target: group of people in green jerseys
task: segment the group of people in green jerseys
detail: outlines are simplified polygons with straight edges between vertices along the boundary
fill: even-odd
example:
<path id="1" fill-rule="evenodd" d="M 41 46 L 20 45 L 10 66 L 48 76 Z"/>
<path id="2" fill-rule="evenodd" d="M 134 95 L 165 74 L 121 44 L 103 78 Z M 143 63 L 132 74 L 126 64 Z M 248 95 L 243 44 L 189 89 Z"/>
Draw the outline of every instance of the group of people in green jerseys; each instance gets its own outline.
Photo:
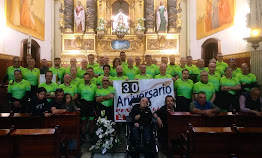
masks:
<path id="1" fill-rule="evenodd" d="M 250 91 L 251 88 L 256 86 L 256 76 L 249 72 L 249 66 L 245 63 L 242 64 L 241 69 L 236 66 L 236 59 L 231 59 L 228 64 L 223 61 L 223 56 L 221 53 L 217 54 L 217 60 L 213 58 L 209 61 L 208 67 L 205 67 L 205 62 L 202 58 L 198 60 L 198 65 L 192 65 L 193 61 L 191 56 L 184 57 L 180 58 L 179 65 L 175 63 L 175 56 L 171 55 L 169 58 L 170 63 L 168 65 L 168 57 L 162 57 L 159 67 L 152 63 L 152 55 L 145 55 L 145 63 L 142 63 L 140 57 L 126 59 L 126 52 L 120 52 L 119 58 L 115 58 L 111 65 L 107 56 L 98 58 L 98 63 L 95 62 L 95 57 L 92 53 L 88 55 L 88 60 L 84 59 L 81 62 L 81 67 L 77 67 L 77 60 L 74 58 L 70 59 L 70 66 L 65 68 L 61 66 L 61 58 L 54 58 L 54 66 L 45 71 L 45 76 L 46 82 L 42 83 L 38 85 L 38 79 L 40 72 L 39 68 L 35 68 L 35 60 L 31 58 L 27 60 L 28 67 L 24 68 L 20 66 L 21 62 L 19 57 L 14 57 L 12 66 L 8 67 L 7 72 L 7 77 L 9 81 L 8 88 L 8 96 L 11 106 L 11 110 L 15 112 L 26 112 L 27 101 L 33 98 L 35 94 L 39 95 L 43 90 L 40 93 L 39 87 L 45 88 L 45 97 L 48 103 L 56 104 L 51 112 L 61 108 L 57 105 L 62 103 L 59 95 L 62 89 L 63 94 L 68 94 L 73 102 L 81 109 L 82 133 L 85 133 L 87 119 L 89 122 L 93 133 L 94 119 L 96 109 L 105 110 L 106 114 L 109 119 L 113 119 L 113 100 L 115 92 L 112 82 L 115 80 L 128 80 L 149 79 L 172 78 L 174 85 L 176 100 L 176 111 L 189 111 L 190 103 L 195 100 L 200 92 L 205 92 L 207 101 L 217 104 L 222 110 L 227 111 L 238 107 L 234 103 L 239 91 Z M 52 82 L 53 74 L 57 75 L 58 81 L 57 83 Z M 61 99 L 65 102 L 66 98 Z"/>

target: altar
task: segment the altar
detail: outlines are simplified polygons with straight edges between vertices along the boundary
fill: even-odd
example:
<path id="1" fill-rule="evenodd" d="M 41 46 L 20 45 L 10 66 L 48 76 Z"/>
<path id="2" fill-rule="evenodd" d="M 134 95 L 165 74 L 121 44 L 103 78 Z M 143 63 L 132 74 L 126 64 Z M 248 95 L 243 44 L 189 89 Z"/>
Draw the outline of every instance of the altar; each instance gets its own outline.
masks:
<path id="1" fill-rule="evenodd" d="M 61 4 L 60 13 L 60 18 L 59 22 L 62 33 L 62 50 L 61 54 L 62 64 L 65 66 L 69 64 L 70 58 L 74 57 L 80 60 L 87 57 L 89 54 L 93 54 L 97 57 L 107 55 L 111 61 L 116 57 L 118 57 L 120 51 L 125 51 L 128 57 L 133 57 L 138 56 L 143 57 L 149 54 L 160 62 L 160 57 L 174 55 L 178 58 L 180 57 L 179 50 L 179 41 L 181 26 L 181 10 L 180 6 L 181 0 L 59 0 Z"/>

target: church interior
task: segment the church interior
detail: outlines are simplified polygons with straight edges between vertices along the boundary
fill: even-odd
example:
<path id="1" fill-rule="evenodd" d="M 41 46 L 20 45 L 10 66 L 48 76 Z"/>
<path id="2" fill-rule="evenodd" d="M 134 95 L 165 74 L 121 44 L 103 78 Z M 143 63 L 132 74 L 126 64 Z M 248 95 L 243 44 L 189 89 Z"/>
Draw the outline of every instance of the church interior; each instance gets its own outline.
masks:
<path id="1" fill-rule="evenodd" d="M 79 72 L 85 61 L 86 64 L 80 79 L 86 84 L 85 75 L 92 77 L 88 71 L 88 65 L 96 64 L 103 71 L 108 64 L 111 76 L 111 69 L 115 69 L 115 73 L 118 78 L 118 71 L 115 63 L 117 58 L 122 66 L 124 75 L 130 59 L 136 68 L 137 76 L 142 70 L 141 65 L 145 65 L 148 71 L 148 57 L 157 68 L 151 78 L 163 73 L 161 68 L 164 62 L 166 75 L 170 69 L 171 80 L 174 87 L 173 102 L 187 106 L 189 110 L 167 112 L 166 120 L 166 129 L 167 139 L 164 143 L 159 140 L 159 144 L 153 154 L 141 154 L 142 157 L 190 157 L 194 158 L 227 157 L 261 157 L 262 137 L 262 105 L 261 92 L 255 102 L 252 98 L 251 93 L 260 92 L 262 83 L 262 1 L 258 0 L 0 0 L 0 78 L 1 82 L 0 91 L 0 144 L 2 157 L 81 157 L 85 158 L 114 157 L 140 157 L 134 154 L 128 154 L 127 133 L 126 124 L 117 122 L 114 126 L 119 135 L 121 144 L 111 149 L 102 151 L 98 148 L 91 150 L 93 143 L 93 136 L 82 134 L 93 128 L 97 129 L 96 121 L 102 118 L 88 119 L 84 120 L 87 125 L 83 127 L 82 102 L 84 94 L 80 94 L 82 82 L 76 85 L 79 94 L 77 99 L 74 94 L 70 98 L 76 102 L 77 112 L 60 113 L 55 116 L 29 119 L 30 116 L 11 110 L 17 101 L 13 94 L 16 89 L 10 90 L 15 86 L 17 69 L 22 75 L 21 82 L 28 79 L 30 90 L 38 93 L 41 77 L 45 81 L 48 72 L 55 74 L 50 68 L 55 66 L 58 59 L 65 72 L 61 78 L 57 73 L 56 80 L 58 89 L 66 80 L 67 68 L 69 74 L 73 76 L 73 67 Z M 196 81 L 202 82 L 202 74 L 209 77 L 211 63 L 215 63 L 217 72 L 221 69 L 217 89 L 215 83 L 213 96 L 208 100 L 208 92 L 204 91 L 207 101 L 219 106 L 221 113 L 212 116 L 205 112 L 196 114 L 189 107 L 201 94 L 202 90 L 195 91 Z M 181 98 L 177 81 L 184 79 L 183 75 L 185 70 L 189 73 L 188 80 L 193 79 L 190 96 Z M 247 101 L 246 97 L 242 89 L 249 93 L 253 105 L 257 105 L 258 113 L 251 108 L 252 114 L 246 114 L 248 110 L 242 110 L 241 103 Z M 102 75 L 100 87 L 103 87 L 105 78 L 113 82 L 121 79 L 112 79 L 96 71 L 96 67 L 91 67 L 97 81 Z M 31 74 L 25 70 L 28 66 L 31 72 L 38 68 L 39 73 L 36 77 L 36 85 L 32 84 L 29 78 Z M 221 80 L 231 73 L 231 78 L 237 78 L 239 84 L 224 84 Z M 253 83 L 242 83 L 245 73 L 255 75 Z M 229 101 L 238 104 L 238 109 L 233 106 L 230 110 L 224 108 L 224 104 Z M 57 90 L 49 92 L 47 88 L 45 92 L 52 100 L 56 100 Z M 156 131 L 161 132 L 158 119 L 163 117 L 157 115 L 153 112 L 152 117 L 156 119 Z M 94 94 L 92 102 L 98 102 L 99 94 Z M 100 60 L 108 58 L 107 64 L 101 64 Z M 227 67 L 218 67 L 221 60 Z M 94 57 L 94 63 L 90 63 L 90 56 Z M 15 67 L 15 59 L 19 64 L 19 68 Z M 175 65 L 182 68 L 171 68 L 170 65 Z M 235 74 L 234 70 L 239 70 L 241 75 Z M 33 70 L 29 67 L 34 59 Z M 187 62 L 185 68 L 181 66 L 183 62 Z M 121 56 L 123 52 L 125 55 L 124 62 Z M 13 76 L 13 81 L 9 76 L 10 71 Z M 183 87 L 181 91 L 187 91 L 187 87 Z M 168 104 L 163 97 L 163 105 Z M 146 150 L 139 147 L 133 150 Z M 221 91 L 226 91 L 228 95 L 224 95 Z M 136 66 L 137 58 L 141 60 Z M 130 81 L 136 79 L 136 77 L 129 78 Z M 72 66 L 72 60 L 77 63 Z M 243 92 L 238 95 L 235 91 Z M 39 148 L 45 150 L 37 152 Z M 26 151 L 33 155 L 26 155 Z M 50 114 L 54 115 L 52 108 Z M 212 100 L 215 93 L 216 99 Z M 233 96 L 236 100 L 229 99 Z M 86 104 L 91 105 L 90 100 Z M 106 106 L 105 111 L 110 109 Z M 231 72 L 227 74 L 228 68 Z M 8 67 L 13 67 L 12 71 Z M 27 94 L 27 89 L 23 95 Z"/>

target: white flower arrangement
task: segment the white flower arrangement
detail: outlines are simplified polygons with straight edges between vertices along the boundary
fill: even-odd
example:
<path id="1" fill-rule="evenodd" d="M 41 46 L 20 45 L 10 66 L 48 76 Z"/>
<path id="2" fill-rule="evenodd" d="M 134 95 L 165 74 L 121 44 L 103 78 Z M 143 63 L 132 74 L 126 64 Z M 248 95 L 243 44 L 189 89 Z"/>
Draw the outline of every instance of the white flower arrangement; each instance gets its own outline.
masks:
<path id="1" fill-rule="evenodd" d="M 106 29 L 106 27 L 107 21 L 102 18 L 101 17 L 98 21 L 98 25 L 96 29 L 96 31 L 105 31 Z"/>
<path id="2" fill-rule="evenodd" d="M 146 30 L 145 26 L 144 28 L 144 23 L 145 19 L 143 18 L 138 18 L 137 21 L 138 22 L 137 26 L 135 30 L 138 31 L 142 31 L 142 32 Z"/>
<path id="3" fill-rule="evenodd" d="M 119 139 L 117 138 L 115 129 L 113 127 L 115 124 L 116 123 L 110 120 L 107 120 L 107 119 L 106 115 L 104 118 L 105 112 L 103 109 L 101 112 L 101 116 L 103 117 L 99 117 L 96 124 L 97 126 L 96 135 L 98 138 L 98 139 L 95 145 L 92 145 L 90 149 L 88 150 L 101 149 L 102 154 L 106 153 L 107 151 L 108 150 L 112 148 L 115 144 L 119 143 Z"/>
<path id="4" fill-rule="evenodd" d="M 128 34 L 129 32 L 129 28 L 125 27 L 123 24 L 119 24 L 116 29 L 113 30 L 113 33 L 118 34 Z"/>

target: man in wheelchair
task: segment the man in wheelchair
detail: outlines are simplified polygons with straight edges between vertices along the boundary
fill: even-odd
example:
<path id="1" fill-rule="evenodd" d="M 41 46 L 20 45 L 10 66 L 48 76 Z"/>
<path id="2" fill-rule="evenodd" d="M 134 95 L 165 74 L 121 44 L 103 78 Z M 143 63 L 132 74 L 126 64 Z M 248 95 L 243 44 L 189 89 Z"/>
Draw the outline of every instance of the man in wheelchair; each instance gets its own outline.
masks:
<path id="1" fill-rule="evenodd" d="M 139 150 L 143 149 L 143 145 L 145 153 L 148 153 L 151 139 L 152 137 L 152 113 L 149 107 L 148 106 L 148 102 L 149 102 L 148 98 L 145 97 L 140 100 L 139 104 L 134 105 L 129 115 L 132 119 L 132 123 L 133 125 L 132 130 L 132 134 L 135 146 L 137 146 L 134 148 L 138 151 L 137 154 L 138 154 L 137 157 L 139 157 Z M 141 136 L 142 138 L 139 137 Z"/>

